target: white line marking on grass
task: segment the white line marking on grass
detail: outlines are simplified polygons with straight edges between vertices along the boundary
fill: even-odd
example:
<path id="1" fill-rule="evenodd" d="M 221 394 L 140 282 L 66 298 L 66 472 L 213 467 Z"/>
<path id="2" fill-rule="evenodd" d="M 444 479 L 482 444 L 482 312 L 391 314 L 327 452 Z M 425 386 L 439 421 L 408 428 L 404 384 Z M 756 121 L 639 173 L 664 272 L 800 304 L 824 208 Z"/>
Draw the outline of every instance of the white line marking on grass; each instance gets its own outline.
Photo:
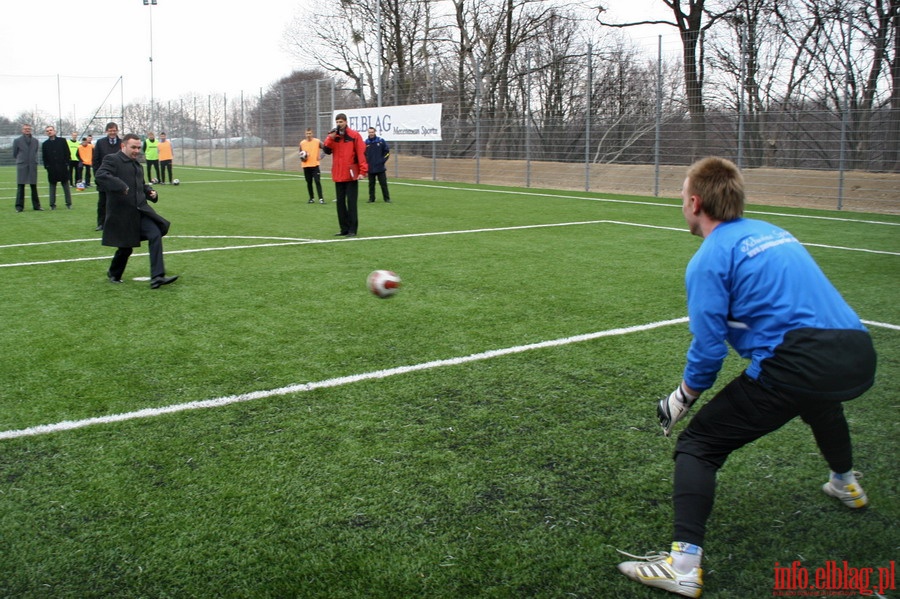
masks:
<path id="1" fill-rule="evenodd" d="M 861 320 L 864 324 L 876 327 L 884 328 L 892 330 L 900 331 L 900 325 L 897 325 L 875 321 L 865 320 Z"/>
<path id="2" fill-rule="evenodd" d="M 215 408 L 248 401 L 341 386 L 362 381 L 380 379 L 403 374 L 448 366 L 454 366 L 539 349 L 561 346 L 606 337 L 624 335 L 689 322 L 687 317 L 680 318 L 580 335 L 497 350 L 491 350 L 466 356 L 433 361 L 329 379 L 323 381 L 291 385 L 275 389 L 258 391 L 156 408 L 148 408 L 131 412 L 31 427 L 25 429 L 0 431 L 0 440 L 47 434 L 98 425 L 157 416 L 191 410 Z"/>
<path id="3" fill-rule="evenodd" d="M 498 189 L 487 189 L 460 187 L 445 185 L 432 185 L 417 183 L 410 183 L 397 181 L 393 184 L 414 187 L 433 188 L 472 192 L 520 195 L 524 196 L 582 200 L 615 203 L 643 205 L 660 207 L 681 208 L 680 199 L 671 199 L 673 203 L 593 197 L 574 195 L 568 195 L 533 192 L 524 192 L 512 189 L 508 190 Z M 757 214 L 798 218 L 857 223 L 874 224 L 892 226 L 900 226 L 900 222 L 875 221 L 854 219 L 842 217 L 837 217 L 770 212 L 757 210 L 745 210 L 745 214 Z"/>
<path id="4" fill-rule="evenodd" d="M 42 435 L 97 425 L 151 417 L 192 410 L 215 408 L 254 400 L 341 386 L 368 380 L 382 379 L 397 375 L 449 366 L 454 366 L 539 349 L 562 346 L 580 342 L 650 330 L 689 322 L 687 317 L 613 329 L 497 350 L 491 350 L 466 356 L 440 360 L 329 379 L 317 382 L 291 385 L 284 387 L 155 408 L 148 408 L 131 412 L 38 426 L 15 430 L 0 431 L 0 440 Z M 876 321 L 862 320 L 864 324 L 900 331 L 900 326 Z"/>
<path id="5" fill-rule="evenodd" d="M 900 252 L 895 252 L 880 250 L 874 250 L 862 248 L 854 248 L 842 246 L 837 246 L 824 244 L 806 243 L 801 242 L 801 244 L 807 247 L 817 247 L 831 249 L 850 251 L 869 253 L 887 255 L 900 255 Z"/>
<path id="6" fill-rule="evenodd" d="M 539 192 L 525 192 L 515 189 L 484 189 L 477 187 L 459 187 L 451 185 L 434 185 L 426 183 L 417 183 L 394 181 L 395 185 L 470 192 L 519 195 L 524 196 L 583 200 L 590 201 L 675 208 L 682 208 L 679 198 L 671 198 L 669 202 L 630 200 L 562 194 L 555 194 Z M 900 226 L 900 222 L 893 222 L 855 219 L 851 218 L 783 213 L 760 210 L 746 210 L 744 214 L 754 214 L 794 218 L 872 224 L 891 226 Z M 224 172 L 240 174 L 264 175 L 272 178 L 241 180 L 239 182 L 272 182 L 273 178 L 280 177 L 287 179 L 298 179 L 303 177 L 299 174 L 279 172 L 249 173 L 247 171 L 201 167 L 183 167 L 189 170 L 195 170 L 211 172 Z M 236 180 L 217 180 L 215 181 L 200 181 L 195 183 L 234 183 Z M 665 200 L 670 198 L 660 198 Z"/>
<path id="7" fill-rule="evenodd" d="M 289 241 L 309 241 L 309 239 L 303 238 L 284 237 L 262 236 L 214 235 L 174 235 L 166 237 L 169 239 L 174 238 L 203 239 L 265 239 Z M 87 238 L 85 239 L 59 240 L 39 242 L 31 242 L 15 244 L 0 245 L 0 249 L 34 246 L 74 243 L 99 242 L 101 238 Z"/>
<path id="8" fill-rule="evenodd" d="M 167 250 L 165 254 L 186 254 L 219 251 L 330 243 L 350 243 L 383 240 L 507 231 L 599 224 L 607 224 L 672 231 L 684 233 L 689 232 L 685 228 L 608 220 L 596 220 L 559 223 L 553 223 L 477 229 L 415 233 L 397 235 L 330 239 L 315 239 L 245 236 L 169 236 L 169 239 L 182 238 L 207 239 L 262 239 L 285 240 L 280 243 L 271 243 L 176 250 Z M 96 256 L 94 257 L 76 258 L 0 264 L 0 268 L 105 260 L 109 260 L 109 256 Z M 802 244 L 806 246 L 896 256 L 900 256 L 900 252 L 897 252 L 821 244 Z M 40 245 L 66 242 L 36 242 L 28 245 Z M 132 254 L 133 258 L 149 255 L 145 252 Z M 72 240 L 75 241 L 98 241 L 97 240 Z M 1 248 L 16 246 L 0 246 Z"/>
<path id="9" fill-rule="evenodd" d="M 97 242 L 101 240 L 98 238 L 87 238 L 85 239 L 57 240 L 52 241 L 36 242 L 20 243 L 14 244 L 0 245 L 0 249 L 22 247 L 35 246 L 61 244 L 72 243 Z"/>

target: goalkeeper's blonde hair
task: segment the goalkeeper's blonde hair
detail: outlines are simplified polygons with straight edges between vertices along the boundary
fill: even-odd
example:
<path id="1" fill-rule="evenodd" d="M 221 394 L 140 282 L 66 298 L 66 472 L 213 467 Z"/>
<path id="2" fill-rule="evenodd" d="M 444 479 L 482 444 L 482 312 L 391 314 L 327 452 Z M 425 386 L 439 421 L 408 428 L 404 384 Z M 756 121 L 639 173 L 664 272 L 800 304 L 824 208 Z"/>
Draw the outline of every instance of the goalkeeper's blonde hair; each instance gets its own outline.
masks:
<path id="1" fill-rule="evenodd" d="M 689 169 L 687 174 L 688 184 L 688 193 L 701 197 L 701 207 L 704 213 L 711 219 L 721 221 L 729 221 L 741 217 L 744 211 L 745 197 L 744 180 L 739 168 L 732 162 L 726 159 L 718 157 L 708 157 L 695 162 Z"/>

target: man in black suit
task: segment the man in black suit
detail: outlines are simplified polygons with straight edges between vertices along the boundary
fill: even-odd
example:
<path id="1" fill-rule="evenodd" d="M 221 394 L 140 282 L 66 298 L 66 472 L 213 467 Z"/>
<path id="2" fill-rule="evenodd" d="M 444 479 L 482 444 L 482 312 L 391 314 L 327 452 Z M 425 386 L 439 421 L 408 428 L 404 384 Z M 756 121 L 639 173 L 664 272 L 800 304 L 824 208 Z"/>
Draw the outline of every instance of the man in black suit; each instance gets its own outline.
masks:
<path id="1" fill-rule="evenodd" d="M 70 151 L 67 141 L 57 136 L 54 126 L 47 126 L 45 129 L 48 139 L 42 143 L 42 160 L 48 176 L 50 205 L 51 210 L 56 210 L 56 200 L 57 184 L 61 184 L 64 192 L 65 202 L 68 209 L 72 208 L 72 200 L 69 182 Z"/>
<path id="2" fill-rule="evenodd" d="M 103 226 L 102 245 L 117 248 L 107 274 L 109 281 L 113 283 L 122 283 L 122 276 L 134 247 L 139 247 L 143 239 L 149 241 L 151 276 L 150 287 L 155 289 L 173 282 L 179 277 L 165 275 L 162 238 L 169 231 L 170 223 L 154 211 L 146 201 L 158 202 L 157 192 L 149 185 L 145 184 L 142 166 L 137 159 L 141 151 L 141 140 L 137 135 L 128 133 L 121 142 L 121 151 L 105 157 L 95 176 L 98 186 L 106 190 L 107 204 Z"/>
<path id="3" fill-rule="evenodd" d="M 95 145 L 92 158 L 92 163 L 98 190 L 97 225 L 95 230 L 99 231 L 103 230 L 106 212 L 107 200 L 106 191 L 96 178 L 96 174 L 106 156 L 115 154 L 121 150 L 121 140 L 118 136 L 118 125 L 114 122 L 109 122 L 106 126 L 106 131 L 107 137 L 99 140 Z"/>

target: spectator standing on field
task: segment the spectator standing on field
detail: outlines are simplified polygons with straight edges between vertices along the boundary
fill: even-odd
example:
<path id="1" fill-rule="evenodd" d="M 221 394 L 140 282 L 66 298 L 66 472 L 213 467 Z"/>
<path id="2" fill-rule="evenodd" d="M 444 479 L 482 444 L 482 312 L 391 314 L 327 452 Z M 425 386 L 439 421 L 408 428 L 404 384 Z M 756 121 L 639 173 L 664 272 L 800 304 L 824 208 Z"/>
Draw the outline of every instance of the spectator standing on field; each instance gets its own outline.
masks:
<path id="1" fill-rule="evenodd" d="M 155 139 L 155 132 L 149 131 L 142 145 L 142 151 L 145 157 L 147 172 L 147 179 L 150 183 L 154 183 L 160 181 L 160 175 L 159 152 L 158 148 L 159 142 Z M 151 168 L 155 168 L 156 174 L 155 180 L 152 176 Z"/>
<path id="2" fill-rule="evenodd" d="M 827 278 L 801 243 L 790 233 L 766 222 L 742 218 L 745 200 L 743 177 L 736 165 L 727 160 L 711 156 L 692 165 L 682 186 L 683 214 L 691 232 L 704 240 L 687 267 L 685 277 L 692 339 L 682 380 L 675 390 L 657 404 L 658 417 L 666 436 L 703 393 L 713 385 L 730 346 L 750 362 L 745 371 L 722 389 L 698 411 L 677 440 L 674 455 L 674 531 L 671 552 L 619 564 L 619 570 L 633 580 L 688 597 L 700 597 L 702 590 L 702 559 L 707 520 L 713 507 L 717 473 L 732 452 L 799 417 L 811 428 L 816 443 L 831 471 L 821 490 L 851 509 L 866 507 L 868 500 L 854 473 L 851 438 L 842 403 L 863 394 L 874 382 L 876 356 L 870 335 L 858 317 Z"/>
<path id="3" fill-rule="evenodd" d="M 31 198 L 33 209 L 37 211 L 42 211 L 38 194 L 37 185 L 38 152 L 40 144 L 32 134 L 32 124 L 23 124 L 22 129 L 22 135 L 14 140 L 13 147 L 13 155 L 16 165 L 17 191 L 15 205 L 17 212 L 22 212 L 24 208 L 25 186 L 29 185 L 31 189 Z"/>
<path id="4" fill-rule="evenodd" d="M 112 283 L 122 283 L 122 276 L 134 247 L 139 247 L 142 240 L 148 240 L 151 271 L 150 288 L 155 289 L 173 282 L 179 277 L 165 275 L 162 238 L 169 231 L 170 223 L 146 203 L 148 199 L 154 203 L 158 201 L 158 193 L 144 181 L 142 165 L 138 162 L 142 144 L 138 135 L 128 133 L 120 143 L 121 151 L 104 157 L 101 167 L 95 173 L 98 186 L 106 190 L 109 203 L 103 230 L 102 245 L 117 248 L 107 273 L 108 280 Z"/>
<path id="5" fill-rule="evenodd" d="M 326 137 L 324 148 L 325 154 L 332 154 L 332 178 L 335 184 L 337 209 L 340 231 L 336 236 L 353 237 L 357 235 L 358 225 L 358 217 L 357 208 L 359 179 L 366 177 L 368 170 L 365 154 L 365 144 L 360 134 L 348 127 L 346 114 L 340 113 L 335 117 L 336 126 Z"/>
<path id="6" fill-rule="evenodd" d="M 78 152 L 79 144 L 76 130 L 70 133 L 70 138 L 66 140 L 67 145 L 70 152 L 69 167 L 69 183 L 70 187 L 75 186 L 82 177 L 82 166 L 78 156 Z"/>
<path id="7" fill-rule="evenodd" d="M 158 147 L 158 152 L 160 171 L 160 182 L 166 185 L 166 174 L 168 171 L 168 181 L 170 184 L 173 180 L 172 172 L 173 156 L 173 150 L 171 142 L 168 140 L 165 132 L 161 132 Z"/>
<path id="8" fill-rule="evenodd" d="M 71 209 L 72 205 L 71 190 L 69 181 L 70 173 L 70 162 L 71 152 L 67 140 L 57 137 L 55 128 L 47 125 L 45 132 L 49 138 L 42 143 L 42 161 L 48 177 L 50 209 L 56 210 L 56 200 L 57 184 L 61 184 L 63 189 L 67 209 Z"/>
<path id="9" fill-rule="evenodd" d="M 106 191 L 103 187 L 97 175 L 99 168 L 102 164 L 105 157 L 119 152 L 121 148 L 121 140 L 118 136 L 118 125 L 114 122 L 109 122 L 106 126 L 106 137 L 98 141 L 94 146 L 92 163 L 97 183 L 98 195 L 97 218 L 97 225 L 95 230 L 99 231 L 103 230 L 106 214 L 107 202 Z"/>
<path id="10" fill-rule="evenodd" d="M 320 205 L 325 203 L 322 189 L 320 171 L 320 162 L 322 155 L 323 143 L 318 139 L 313 136 L 313 132 L 311 128 L 307 128 L 305 134 L 305 138 L 300 141 L 298 151 L 307 153 L 305 159 L 301 157 L 301 164 L 306 182 L 309 198 L 308 203 L 315 203 L 315 196 L 313 192 L 314 183 Z"/>
<path id="11" fill-rule="evenodd" d="M 376 195 L 376 179 L 380 186 L 384 202 L 391 203 L 387 182 L 386 169 L 386 163 L 390 155 L 390 150 L 387 142 L 376 134 L 375 128 L 370 127 L 368 130 L 368 136 L 365 141 L 366 147 L 366 159 L 369 166 L 368 176 L 369 184 L 369 194 L 368 203 L 374 203 Z"/>
<path id="12" fill-rule="evenodd" d="M 85 188 L 91 187 L 91 180 L 93 156 L 93 146 L 88 135 L 88 137 L 83 137 L 78 149 L 78 154 L 80 162 L 82 165 L 82 173 L 80 181 L 83 182 Z"/>

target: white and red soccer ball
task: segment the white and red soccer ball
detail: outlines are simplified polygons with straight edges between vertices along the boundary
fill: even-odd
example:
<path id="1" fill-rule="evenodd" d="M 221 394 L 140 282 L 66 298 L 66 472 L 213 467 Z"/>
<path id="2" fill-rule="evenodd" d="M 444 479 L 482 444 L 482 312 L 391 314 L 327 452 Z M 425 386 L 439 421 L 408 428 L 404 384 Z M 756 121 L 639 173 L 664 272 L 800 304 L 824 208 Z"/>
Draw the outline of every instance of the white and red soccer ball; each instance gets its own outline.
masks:
<path id="1" fill-rule="evenodd" d="M 368 275 L 367 282 L 368 289 L 375 295 L 380 298 L 385 299 L 390 297 L 397 293 L 401 286 L 401 279 L 395 272 L 388 270 L 375 270 Z"/>

